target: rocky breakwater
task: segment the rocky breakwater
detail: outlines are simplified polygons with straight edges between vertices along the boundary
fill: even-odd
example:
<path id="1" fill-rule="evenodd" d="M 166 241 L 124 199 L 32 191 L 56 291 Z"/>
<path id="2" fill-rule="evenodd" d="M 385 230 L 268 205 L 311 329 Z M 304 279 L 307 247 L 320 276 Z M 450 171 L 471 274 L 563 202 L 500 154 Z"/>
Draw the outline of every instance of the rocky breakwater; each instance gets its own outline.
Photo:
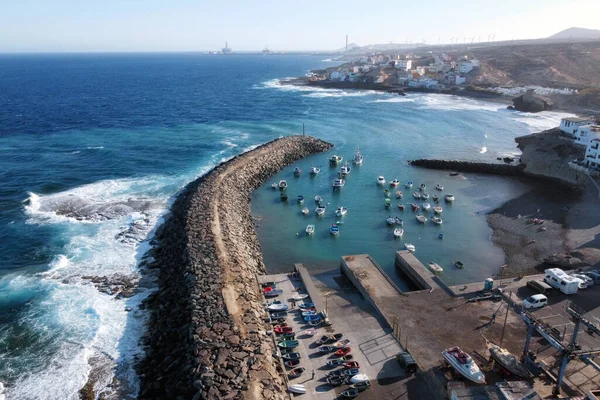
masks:
<path id="1" fill-rule="evenodd" d="M 524 166 L 520 165 L 498 164 L 475 162 L 451 160 L 425 159 L 410 160 L 409 165 L 419 166 L 424 168 L 476 173 L 485 174 L 490 174 L 514 176 L 520 176 L 524 175 Z"/>
<path id="2" fill-rule="evenodd" d="M 152 251 L 153 261 L 147 267 L 159 270 L 159 289 L 144 305 L 152 311 L 146 341 L 146 356 L 139 366 L 141 381 L 140 399 L 278 399 L 287 397 L 285 383 L 272 354 L 274 350 L 272 341 L 265 331 L 262 293 L 255 276 L 265 271 L 260 247 L 250 214 L 250 193 L 281 169 L 307 155 L 328 150 L 333 145 L 308 136 L 292 136 L 278 139 L 223 163 L 185 188 L 173 204 L 170 216 L 156 235 L 158 244 Z"/>

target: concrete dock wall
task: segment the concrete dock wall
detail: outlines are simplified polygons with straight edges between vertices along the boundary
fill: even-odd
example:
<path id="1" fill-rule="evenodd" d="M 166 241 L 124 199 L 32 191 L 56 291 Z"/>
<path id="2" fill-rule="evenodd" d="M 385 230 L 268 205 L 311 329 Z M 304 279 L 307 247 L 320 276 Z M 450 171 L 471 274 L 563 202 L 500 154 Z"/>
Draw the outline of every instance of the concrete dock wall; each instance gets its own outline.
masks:
<path id="1" fill-rule="evenodd" d="M 395 261 L 396 267 L 403 273 L 421 290 L 432 290 L 437 286 L 434 281 L 434 276 L 425 265 L 424 265 L 410 252 L 406 250 L 396 252 Z"/>

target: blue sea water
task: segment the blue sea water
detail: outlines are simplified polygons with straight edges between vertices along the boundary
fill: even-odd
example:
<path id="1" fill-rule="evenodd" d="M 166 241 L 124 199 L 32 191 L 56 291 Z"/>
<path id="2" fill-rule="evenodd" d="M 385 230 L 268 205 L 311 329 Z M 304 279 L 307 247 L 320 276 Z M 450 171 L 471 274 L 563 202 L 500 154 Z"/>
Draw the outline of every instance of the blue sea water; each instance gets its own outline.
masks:
<path id="1" fill-rule="evenodd" d="M 305 74 L 309 69 L 332 65 L 315 56 L 207 56 L 196 54 L 67 54 L 63 55 L 0 55 L 0 382 L 6 383 L 8 399 L 75 399 L 93 367 L 99 368 L 97 388 L 109 393 L 113 374 L 122 380 L 120 398 L 136 397 L 138 381 L 133 366 L 140 353 L 138 344 L 147 315 L 136 308 L 154 286 L 146 282 L 133 298 L 119 299 L 97 290 L 88 277 L 123 275 L 140 278 L 138 264 L 155 229 L 179 189 L 221 161 L 276 137 L 299 133 L 304 122 L 308 133 L 332 142 L 347 160 L 359 145 L 365 156 L 365 165 L 353 170 L 343 191 L 336 198 L 329 187 L 335 171 L 328 168 L 324 155 L 315 155 L 297 163 L 307 172 L 312 164 L 324 166 L 318 178 L 291 178 L 291 166 L 273 178 L 290 180 L 290 194 L 303 193 L 312 212 L 312 197 L 319 192 L 332 206 L 344 204 L 349 208 L 340 236 L 333 241 L 325 229 L 334 220 L 330 214 L 317 223 L 318 233 L 311 240 L 299 235 L 313 215 L 303 219 L 296 204 L 282 205 L 267 185 L 254 194 L 253 213 L 262 217 L 258 232 L 269 270 L 286 270 L 293 261 L 316 267 L 333 265 L 343 253 L 369 252 L 390 272 L 393 252 L 402 242 L 394 241 L 384 221 L 383 196 L 374 183 L 376 175 L 427 183 L 430 188 L 438 182 L 453 190 L 458 201 L 444 213 L 444 244 L 434 242 L 435 226 L 418 226 L 407 216 L 405 240 L 417 245 L 417 256 L 444 263 L 460 254 L 469 264 L 481 266 L 459 274 L 447 272 L 449 282 L 483 277 L 502 264 L 503 254 L 491 244 L 482 213 L 525 189 L 520 183 L 499 178 L 470 176 L 466 181 L 452 180 L 440 173 L 407 167 L 404 160 L 421 157 L 445 157 L 490 160 L 498 156 L 517 153 L 512 137 L 554 126 L 561 113 L 525 114 L 506 111 L 502 105 L 446 96 L 415 94 L 404 98 L 381 93 L 293 87 L 279 84 L 277 79 Z"/>

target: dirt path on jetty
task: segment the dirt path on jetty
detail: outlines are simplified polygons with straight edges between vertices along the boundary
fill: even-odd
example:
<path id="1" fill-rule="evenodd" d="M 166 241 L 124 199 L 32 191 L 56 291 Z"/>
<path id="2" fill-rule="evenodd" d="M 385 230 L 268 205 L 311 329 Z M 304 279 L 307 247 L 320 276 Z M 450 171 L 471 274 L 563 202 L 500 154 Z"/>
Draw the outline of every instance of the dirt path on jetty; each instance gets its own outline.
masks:
<path id="1" fill-rule="evenodd" d="M 278 139 L 223 163 L 187 186 L 178 196 L 171 209 L 171 214 L 156 236 L 157 246 L 151 251 L 154 261 L 148 264 L 148 268 L 158 270 L 159 289 L 144 305 L 151 313 L 145 344 L 146 357 L 140 364 L 139 372 L 142 379 L 140 399 L 267 399 L 276 400 L 287 398 L 285 383 L 272 356 L 274 348 L 263 323 L 264 314 L 262 293 L 255 277 L 265 271 L 260 247 L 250 213 L 250 195 L 276 172 L 305 156 L 330 149 L 330 144 L 308 136 L 292 136 Z"/>

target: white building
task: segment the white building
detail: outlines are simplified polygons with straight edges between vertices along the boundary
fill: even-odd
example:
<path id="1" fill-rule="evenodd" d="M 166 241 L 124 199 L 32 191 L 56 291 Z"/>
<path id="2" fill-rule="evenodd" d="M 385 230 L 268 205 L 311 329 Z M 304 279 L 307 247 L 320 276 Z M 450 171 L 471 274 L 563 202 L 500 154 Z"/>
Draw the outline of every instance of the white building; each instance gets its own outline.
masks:
<path id="1" fill-rule="evenodd" d="M 438 85 L 439 83 L 438 81 L 433 79 L 427 78 L 421 78 L 417 79 L 413 79 L 408 81 L 408 86 L 411 87 L 420 87 L 431 88 Z"/>
<path id="2" fill-rule="evenodd" d="M 395 68 L 399 70 L 406 71 L 408 71 L 412 69 L 412 60 L 408 59 L 403 59 L 405 60 L 396 60 L 395 64 Z"/>
<path id="3" fill-rule="evenodd" d="M 428 73 L 429 69 L 429 67 L 422 66 L 418 66 L 417 68 L 416 66 L 416 72 L 420 75 L 422 76 Z"/>
<path id="4" fill-rule="evenodd" d="M 466 77 L 465 77 L 458 75 L 452 75 L 448 76 L 448 82 L 449 84 L 458 85 L 464 84 L 466 81 Z"/>
<path id="5" fill-rule="evenodd" d="M 594 139 L 600 139 L 600 125 L 586 125 L 580 127 L 575 131 L 574 135 L 574 139 L 581 144 L 586 146 Z"/>
<path id="6" fill-rule="evenodd" d="M 346 78 L 347 74 L 341 71 L 334 71 L 330 73 L 329 79 L 332 81 L 344 81 Z"/>
<path id="7" fill-rule="evenodd" d="M 474 66 L 472 62 L 470 61 L 462 61 L 458 63 L 459 72 L 462 73 L 468 73 L 473 70 Z"/>
<path id="8" fill-rule="evenodd" d="M 585 158 L 583 163 L 589 168 L 600 168 L 600 153 L 599 149 L 600 145 L 600 138 L 595 138 L 590 141 L 587 146 Z"/>
<path id="9" fill-rule="evenodd" d="M 561 119 L 560 126 L 560 130 L 565 133 L 570 135 L 574 135 L 574 134 L 580 126 L 591 125 L 595 123 L 594 118 L 587 118 L 571 117 Z"/>

